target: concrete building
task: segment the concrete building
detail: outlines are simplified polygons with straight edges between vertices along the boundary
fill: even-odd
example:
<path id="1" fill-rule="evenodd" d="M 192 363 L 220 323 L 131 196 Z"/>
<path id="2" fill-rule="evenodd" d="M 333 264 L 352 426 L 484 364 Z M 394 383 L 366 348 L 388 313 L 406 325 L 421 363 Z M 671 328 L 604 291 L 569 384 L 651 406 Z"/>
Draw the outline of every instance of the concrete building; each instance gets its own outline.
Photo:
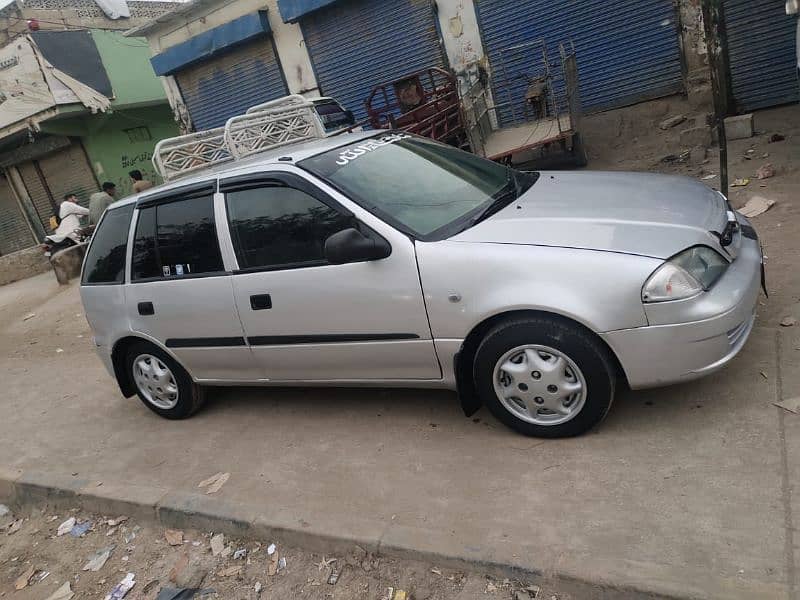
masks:
<path id="1" fill-rule="evenodd" d="M 504 48 L 544 39 L 551 56 L 558 56 L 558 43 L 575 43 L 579 62 L 584 106 L 590 110 L 603 110 L 685 90 L 686 61 L 682 51 L 682 21 L 671 0 L 646 0 L 619 2 L 538 2 L 450 0 L 425 1 L 413 0 L 193 0 L 141 27 L 132 29 L 128 34 L 145 36 L 151 46 L 155 71 L 164 77 L 171 103 L 187 129 L 222 126 L 227 118 L 252 105 L 288 93 L 333 95 L 362 119 L 365 115 L 363 102 L 374 85 L 428 66 L 440 66 L 459 71 L 480 62 L 491 71 Z"/>
<path id="2" fill-rule="evenodd" d="M 4 45 L 11 39 L 30 31 L 29 22 L 39 30 L 94 29 L 123 31 L 143 24 L 175 8 L 176 2 L 141 1 L 133 0 L 126 2 L 131 16 L 112 18 L 93 0 L 15 0 L 0 10 L 0 45 Z"/>
<path id="3" fill-rule="evenodd" d="M 139 168 L 149 177 L 155 177 L 150 160 L 155 143 L 161 138 L 175 135 L 178 131 L 161 84 L 149 64 L 150 51 L 143 39 L 124 37 L 120 31 L 92 30 L 53 30 L 35 32 L 15 38 L 0 51 L 0 170 L 0 254 L 7 254 L 39 243 L 49 230 L 49 219 L 55 212 L 55 201 L 67 193 L 76 193 L 81 203 L 86 205 L 90 194 L 98 190 L 101 181 L 114 181 L 123 194 L 130 191 L 128 171 Z"/>
<path id="4" fill-rule="evenodd" d="M 491 70 L 510 68 L 499 57 L 510 48 L 543 40 L 551 57 L 558 57 L 558 43 L 575 44 L 584 110 L 597 111 L 620 107 L 663 96 L 702 90 L 700 101 L 709 102 L 707 58 L 698 0 L 628 0 L 610 3 L 602 0 L 573 1 L 453 0 L 193 0 L 143 26 L 133 28 L 128 34 L 146 36 L 151 47 L 155 71 L 162 76 L 170 101 L 185 130 L 219 127 L 230 117 L 253 105 L 287 93 L 334 96 L 361 119 L 365 114 L 363 102 L 373 86 L 427 66 L 442 66 L 458 72 L 478 63 Z M 741 111 L 798 100 L 798 91 L 794 57 L 794 19 L 783 14 L 783 0 L 723 0 L 728 16 L 731 68 L 731 105 Z M 519 65 L 511 65 L 511 77 L 524 74 Z"/>

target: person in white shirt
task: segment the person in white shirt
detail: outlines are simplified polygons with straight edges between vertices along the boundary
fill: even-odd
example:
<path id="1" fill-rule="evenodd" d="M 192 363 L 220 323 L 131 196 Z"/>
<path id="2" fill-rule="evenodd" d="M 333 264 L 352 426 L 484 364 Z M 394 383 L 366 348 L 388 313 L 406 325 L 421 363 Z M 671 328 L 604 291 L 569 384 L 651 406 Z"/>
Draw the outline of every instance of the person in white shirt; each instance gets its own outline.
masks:
<path id="1" fill-rule="evenodd" d="M 70 244 L 62 244 L 68 239 L 75 243 L 78 243 L 78 237 L 75 233 L 75 230 L 81 228 L 80 217 L 89 215 L 89 209 L 81 206 L 77 202 L 77 196 L 74 194 L 66 194 L 63 199 L 59 201 L 58 213 L 60 222 L 54 233 L 46 238 L 57 245 L 72 245 Z"/>

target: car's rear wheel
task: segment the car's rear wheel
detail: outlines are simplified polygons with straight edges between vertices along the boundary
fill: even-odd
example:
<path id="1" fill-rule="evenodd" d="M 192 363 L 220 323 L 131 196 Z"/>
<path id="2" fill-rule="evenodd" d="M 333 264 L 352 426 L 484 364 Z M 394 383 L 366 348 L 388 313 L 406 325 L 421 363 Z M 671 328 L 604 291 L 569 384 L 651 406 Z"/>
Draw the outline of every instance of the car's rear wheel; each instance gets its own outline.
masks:
<path id="1" fill-rule="evenodd" d="M 170 356 L 155 345 L 145 342 L 138 342 L 129 348 L 126 357 L 126 365 L 139 397 L 146 406 L 159 415 L 168 419 L 183 419 L 192 416 L 202 405 L 205 399 L 205 394 L 202 387 L 194 383 L 188 373 Z"/>
<path id="2" fill-rule="evenodd" d="M 563 437 L 581 434 L 600 422 L 608 412 L 614 397 L 615 381 L 613 365 L 604 346 L 589 332 L 564 320 L 542 317 L 506 320 L 489 331 L 478 348 L 474 365 L 476 387 L 483 401 L 494 415 L 506 425 L 524 434 L 539 437 Z"/>

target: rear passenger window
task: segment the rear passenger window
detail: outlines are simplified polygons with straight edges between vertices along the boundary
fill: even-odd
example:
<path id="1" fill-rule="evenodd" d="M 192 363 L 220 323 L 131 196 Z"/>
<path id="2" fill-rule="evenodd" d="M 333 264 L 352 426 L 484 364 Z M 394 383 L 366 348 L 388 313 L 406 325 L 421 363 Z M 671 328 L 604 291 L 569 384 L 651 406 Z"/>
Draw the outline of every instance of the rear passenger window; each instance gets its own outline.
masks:
<path id="1" fill-rule="evenodd" d="M 131 275 L 131 280 L 145 279 L 159 276 L 160 272 L 155 245 L 155 216 L 156 206 L 140 209 L 134 238 Z"/>
<path id="2" fill-rule="evenodd" d="M 305 192 L 285 186 L 270 186 L 259 188 L 228 192 L 226 196 L 231 233 L 240 269 L 269 268 L 286 268 L 326 264 L 324 256 L 324 242 L 332 234 L 352 226 L 354 218 L 342 214 Z"/>
<path id="3" fill-rule="evenodd" d="M 144 208 L 140 210 L 135 235 L 133 253 L 132 280 L 148 279 L 162 277 L 183 277 L 224 271 L 222 259 L 216 233 L 212 196 L 203 196 Z"/>
<path id="4" fill-rule="evenodd" d="M 123 284 L 125 273 L 125 264 L 128 236 L 134 205 L 130 204 L 119 208 L 106 211 L 94 234 L 85 262 L 83 284 Z"/>

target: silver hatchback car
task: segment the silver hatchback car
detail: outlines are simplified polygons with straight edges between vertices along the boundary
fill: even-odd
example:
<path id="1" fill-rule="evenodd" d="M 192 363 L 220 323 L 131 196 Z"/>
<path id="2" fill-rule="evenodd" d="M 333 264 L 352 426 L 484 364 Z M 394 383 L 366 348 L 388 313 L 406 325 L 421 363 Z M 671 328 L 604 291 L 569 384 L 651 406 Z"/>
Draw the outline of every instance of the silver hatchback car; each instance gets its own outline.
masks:
<path id="1" fill-rule="evenodd" d="M 422 387 L 456 389 L 468 416 L 484 403 L 499 420 L 523 434 L 548 437 L 579 435 L 607 415 L 619 381 L 635 389 L 687 381 L 720 369 L 740 351 L 752 330 L 763 275 L 762 254 L 754 228 L 721 194 L 685 177 L 607 172 L 521 172 L 421 137 L 386 131 L 349 134 L 288 145 L 202 171 L 113 204 L 104 215 L 89 247 L 82 277 L 81 295 L 99 354 L 127 398 L 135 394 L 155 413 L 173 420 L 190 416 L 202 405 L 206 386 L 230 385 Z"/>

